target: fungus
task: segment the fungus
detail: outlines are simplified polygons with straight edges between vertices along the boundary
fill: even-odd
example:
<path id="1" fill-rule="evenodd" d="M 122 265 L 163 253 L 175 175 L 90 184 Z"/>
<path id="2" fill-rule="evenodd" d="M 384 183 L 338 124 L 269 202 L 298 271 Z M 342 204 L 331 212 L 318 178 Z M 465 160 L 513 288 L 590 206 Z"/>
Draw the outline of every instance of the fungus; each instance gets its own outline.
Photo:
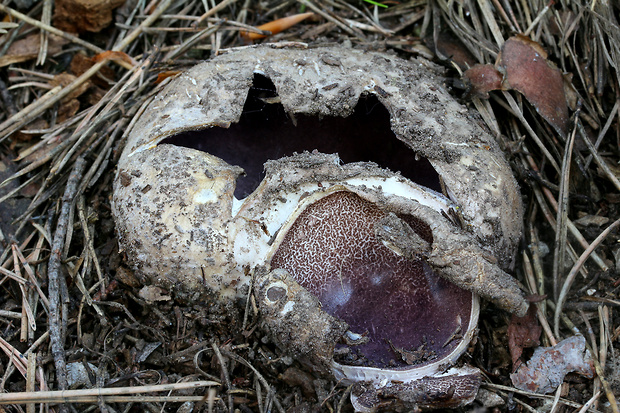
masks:
<path id="1" fill-rule="evenodd" d="M 207 295 L 223 303 L 246 302 L 252 281 L 263 324 L 279 347 L 318 370 L 345 382 L 359 382 L 351 397 L 357 410 L 373 412 L 380 398 L 398 399 L 406 408 L 459 406 L 472 400 L 480 382 L 479 373 L 471 367 L 452 368 L 475 334 L 480 296 L 513 313 L 523 315 L 528 307 L 515 280 L 506 272 L 512 265 L 521 230 L 521 206 L 516 183 L 496 143 L 444 89 L 429 62 L 407 62 L 389 55 L 338 48 L 297 49 L 262 46 L 228 52 L 194 68 L 176 78 L 144 108 L 128 136 L 115 181 L 113 208 L 121 245 L 141 280 L 163 288 L 178 298 L 197 301 Z M 428 394 L 420 389 L 432 387 L 437 390 Z"/>

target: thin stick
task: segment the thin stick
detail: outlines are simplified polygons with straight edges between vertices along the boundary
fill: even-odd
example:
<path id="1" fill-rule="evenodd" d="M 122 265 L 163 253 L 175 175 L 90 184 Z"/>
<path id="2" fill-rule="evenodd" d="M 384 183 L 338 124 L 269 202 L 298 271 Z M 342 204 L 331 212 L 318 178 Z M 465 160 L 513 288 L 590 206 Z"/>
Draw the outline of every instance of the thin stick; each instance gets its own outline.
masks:
<path id="1" fill-rule="evenodd" d="M 575 127 L 567 142 L 562 164 L 561 179 L 558 197 L 558 204 L 556 222 L 556 232 L 554 249 L 553 272 L 553 288 L 554 298 L 557 300 L 560 288 L 560 275 L 564 272 L 565 258 L 567 239 L 567 222 L 569 185 L 570 167 L 576 132 Z"/>
<path id="2" fill-rule="evenodd" d="M 492 9 L 490 4 L 489 4 L 488 0 L 478 0 L 478 4 L 481 9 L 482 13 L 489 28 L 498 46 L 501 47 L 504 43 L 504 39 L 500 29 L 495 19 L 495 13 Z"/>
<path id="3" fill-rule="evenodd" d="M 506 392 L 523 395 L 527 397 L 546 400 L 553 400 L 555 396 L 544 394 L 536 393 L 518 389 L 517 388 L 501 385 L 488 382 L 484 382 L 481 387 L 492 389 L 498 391 Z M 567 399 L 560 398 L 559 402 L 567 406 L 575 408 L 580 408 L 584 406 L 579 403 L 574 402 Z M 598 410 L 590 408 L 590 411 L 599 412 Z"/>
<path id="4" fill-rule="evenodd" d="M 272 389 L 268 382 L 258 370 L 250 363 L 242 357 L 232 352 L 225 349 L 221 349 L 222 353 L 228 357 L 244 365 L 252 370 L 257 378 L 264 386 L 268 393 L 270 393 Z M 274 397 L 274 402 L 275 400 L 276 407 L 280 412 L 285 413 L 283 408 L 276 397 Z"/>
<path id="5" fill-rule="evenodd" d="M 526 30 L 524 34 L 525 36 L 529 36 L 530 33 L 538 23 L 544 16 L 548 11 L 550 8 L 550 4 L 554 4 L 550 2 L 550 3 L 546 5 L 543 9 L 529 26 Z"/>
<path id="6" fill-rule="evenodd" d="M 39 52 L 37 58 L 36 64 L 40 65 L 44 64 L 47 57 L 48 49 L 48 33 L 42 29 L 40 32 L 40 45 Z M 43 0 L 43 8 L 41 17 L 42 23 L 49 26 L 51 22 L 52 12 L 52 0 Z"/>
<path id="7" fill-rule="evenodd" d="M 512 109 L 514 113 L 519 119 L 524 127 L 548 160 L 555 170 L 560 174 L 561 170 L 555 159 L 535 132 L 528 123 L 513 97 L 509 92 L 503 91 L 503 94 Z"/>
<path id="8" fill-rule="evenodd" d="M 112 51 L 122 51 L 128 46 L 142 33 L 145 28 L 150 26 L 170 7 L 174 0 L 164 0 L 150 16 L 146 19 L 135 29 L 122 40 L 121 43 L 114 47 Z"/>
<path id="9" fill-rule="evenodd" d="M 200 42 L 207 37 L 210 36 L 220 29 L 223 22 L 224 21 L 220 21 L 209 27 L 204 28 L 199 32 L 195 34 L 178 46 L 176 46 L 169 52 L 166 55 L 162 60 L 164 61 L 173 60 L 178 56 L 184 53 L 195 44 Z"/>
<path id="10" fill-rule="evenodd" d="M 34 315 L 31 309 L 27 298 L 28 296 L 25 284 L 18 284 L 22 294 L 22 310 L 26 317 L 28 322 L 26 325 L 25 321 L 27 320 L 22 319 L 22 334 L 20 338 L 21 341 L 26 341 L 27 337 L 24 337 L 24 333 L 27 333 L 27 326 L 30 326 L 31 330 L 36 330 L 36 323 Z M 12 244 L 13 262 L 14 268 L 16 275 L 21 276 L 21 271 L 19 265 L 19 261 L 17 257 L 16 249 L 15 244 Z"/>
<path id="11" fill-rule="evenodd" d="M 199 24 L 206 19 L 215 14 L 229 5 L 232 4 L 238 0 L 224 0 L 209 10 L 200 17 L 194 24 L 194 25 L 198 25 Z"/>
<path id="12" fill-rule="evenodd" d="M 88 228 L 88 223 L 86 217 L 86 209 L 84 197 L 83 195 L 79 195 L 78 202 L 78 214 L 84 237 L 86 246 L 90 253 L 90 259 L 92 259 L 94 265 L 101 285 L 100 290 L 103 295 L 106 285 L 106 281 L 100 266 L 98 258 L 94 247 L 94 243 L 91 235 Z"/>
<path id="13" fill-rule="evenodd" d="M 587 403 L 580 409 L 578 413 L 584 413 L 597 401 L 601 394 L 601 393 L 599 390 L 598 393 L 597 391 Z"/>
<path id="14" fill-rule="evenodd" d="M 225 384 L 226 384 L 228 396 L 228 404 L 229 412 L 233 413 L 233 401 L 231 392 L 232 386 L 229 375 L 228 368 L 227 364 L 222 355 L 220 351 L 218 346 L 214 340 L 211 344 L 212 344 L 212 348 L 220 365 Z"/>
<path id="15" fill-rule="evenodd" d="M 572 221 L 568 218 L 567 221 L 568 229 L 583 248 L 588 248 L 588 243 Z M 541 189 L 547 199 L 556 212 L 558 209 L 557 202 L 549 189 L 543 186 Z M 607 271 L 608 267 L 598 254 L 596 252 L 592 252 L 591 257 L 593 260 L 599 267 L 603 271 Z M 526 158 L 531 168 L 537 172 L 540 172 L 531 155 L 527 155 Z M 539 202 L 541 208 L 545 207 L 545 203 Z M 550 225 L 555 226 L 551 220 Z"/>
<path id="16" fill-rule="evenodd" d="M 49 91 L 35 101 L 0 124 L 0 131 L 3 131 L 0 137 L 0 142 L 24 125 L 37 117 L 46 109 L 70 93 L 70 91 L 65 93 L 61 97 L 57 97 L 64 91 L 61 86 L 56 86 L 55 88 Z M 36 111 L 40 108 L 45 108 L 42 110 Z"/>
<path id="17" fill-rule="evenodd" d="M 26 284 L 27 280 L 19 275 L 18 275 L 13 272 L 2 267 L 0 267 L 0 274 L 2 274 L 16 281 L 21 284 Z"/>
<path id="18" fill-rule="evenodd" d="M 33 354 L 28 357 L 27 369 L 26 382 L 26 392 L 35 392 L 35 382 L 36 360 L 36 356 L 37 355 Z M 27 406 L 27 413 L 35 413 L 35 404 L 30 402 Z"/>
<path id="19" fill-rule="evenodd" d="M 73 204 L 73 200 L 81 177 L 86 164 L 84 158 L 79 158 L 76 162 L 68 181 L 66 187 L 62 200 L 62 206 L 53 240 L 48 270 L 49 296 L 49 302 L 50 312 L 48 320 L 50 333 L 52 352 L 55 361 L 57 382 L 59 390 L 67 390 L 67 385 L 66 364 L 64 350 L 64 338 L 62 333 L 61 306 L 60 299 L 61 279 L 61 253 L 67 230 L 68 220 Z"/>
<path id="20" fill-rule="evenodd" d="M 34 286 L 42 301 L 47 311 L 49 308 L 49 301 L 42 290 L 37 279 L 36 278 L 34 272 L 18 247 L 14 243 L 13 245 L 14 251 L 25 270 L 28 277 Z"/>
<path id="21" fill-rule="evenodd" d="M 533 269 L 532 268 L 531 262 L 526 252 L 524 250 L 522 254 L 523 258 L 523 268 L 526 274 L 526 279 L 529 287 L 532 294 L 540 294 L 537 288 L 537 285 Z M 542 302 L 535 303 L 537 311 L 537 316 L 541 325 L 547 336 L 552 346 L 553 345 L 557 344 L 557 341 L 553 335 L 551 328 L 548 323 L 542 310 L 543 304 L 544 306 L 544 301 L 540 301 Z"/>
<path id="22" fill-rule="evenodd" d="M 565 280 L 559 296 L 555 310 L 554 319 L 554 331 L 556 336 L 559 336 L 559 323 L 563 305 L 566 299 L 571 286 L 579 270 L 589 256 L 598 246 L 614 229 L 620 225 L 620 219 L 618 219 L 604 230 L 589 246 L 582 254 L 572 268 Z"/>
<path id="23" fill-rule="evenodd" d="M 137 396 L 89 396 L 85 397 L 81 396 L 77 397 L 66 397 L 61 400 L 37 400 L 35 403 L 63 404 L 70 403 L 98 404 L 102 402 L 109 403 L 173 403 L 196 402 L 204 402 L 208 396 L 151 396 L 139 395 Z M 33 403 L 29 401 L 25 401 L 21 403 L 10 403 L 13 404 L 20 404 Z M 215 397 L 214 400 L 220 400 L 219 398 Z"/>
<path id="24" fill-rule="evenodd" d="M 170 384 L 109 388 L 101 388 L 77 390 L 51 391 L 4 393 L 0 393 L 0 405 L 5 404 L 24 404 L 29 402 L 42 403 L 53 403 L 80 402 L 82 398 L 95 398 L 110 396 L 116 396 L 128 394 L 136 394 L 193 389 L 220 385 L 219 383 L 211 381 L 195 381 Z"/>
<path id="25" fill-rule="evenodd" d="M 595 149 L 598 150 L 599 146 L 606 135 L 618 111 L 620 104 L 620 100 L 617 100 L 612 109 L 609 113 L 609 117 L 604 126 L 600 131 L 594 146 Z M 589 155 L 584 165 L 584 169 L 588 169 L 594 155 Z"/>

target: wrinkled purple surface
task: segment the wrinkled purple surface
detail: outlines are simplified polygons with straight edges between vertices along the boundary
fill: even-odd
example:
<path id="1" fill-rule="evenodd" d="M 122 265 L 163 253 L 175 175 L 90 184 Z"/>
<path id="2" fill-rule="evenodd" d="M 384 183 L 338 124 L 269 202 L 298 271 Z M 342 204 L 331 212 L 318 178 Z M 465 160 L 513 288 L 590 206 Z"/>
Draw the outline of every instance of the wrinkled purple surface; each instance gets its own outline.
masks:
<path id="1" fill-rule="evenodd" d="M 379 242 L 374 235 L 373 225 L 386 214 L 371 203 L 352 193 L 338 192 L 316 202 L 303 211 L 287 234 L 271 262 L 272 268 L 283 268 L 290 272 L 300 284 L 317 296 L 327 312 L 344 320 L 353 332 L 368 335 L 370 342 L 352 348 L 377 367 L 416 365 L 435 360 L 452 351 L 460 341 L 460 335 L 468 329 L 473 293 L 460 289 L 437 275 L 422 261 L 412 261 L 399 256 Z M 415 228 L 423 238 L 431 233 Z M 415 354 L 399 352 L 396 348 L 410 352 L 418 350 Z M 403 361 L 403 354 L 411 358 Z"/>

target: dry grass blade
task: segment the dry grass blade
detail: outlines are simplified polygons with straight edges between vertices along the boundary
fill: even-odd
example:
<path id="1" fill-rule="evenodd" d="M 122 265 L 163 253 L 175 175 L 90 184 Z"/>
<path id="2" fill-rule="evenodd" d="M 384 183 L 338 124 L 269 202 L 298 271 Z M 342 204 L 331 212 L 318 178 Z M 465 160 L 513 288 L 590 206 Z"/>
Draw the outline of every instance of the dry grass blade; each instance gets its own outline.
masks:
<path id="1" fill-rule="evenodd" d="M 620 224 L 620 218 L 610 225 L 602 232 L 599 235 L 589 246 L 583 253 L 575 264 L 571 269 L 564 282 L 558 298 L 554 318 L 554 322 L 556 334 L 559 334 L 559 321 L 561 313 L 562 313 L 563 305 L 567 297 L 568 292 L 579 270 L 589 256 L 611 232 L 615 230 Z"/>
<path id="2" fill-rule="evenodd" d="M 185 382 L 169 384 L 137 386 L 128 387 L 104 388 L 77 390 L 53 391 L 46 391 L 0 394 L 0 405 L 13 404 L 40 403 L 96 403 L 99 398 L 112 398 L 124 395 L 132 395 L 156 392 L 167 392 L 192 389 L 197 389 L 205 387 L 217 386 L 219 383 L 211 381 L 197 381 L 193 382 Z M 200 401 L 204 400 L 204 396 L 197 396 L 188 400 Z M 176 397 L 178 401 L 183 401 L 181 396 L 169 396 L 171 402 Z M 137 396 L 132 398 L 127 398 L 128 401 L 135 400 L 139 400 Z M 159 396 L 158 399 L 165 400 L 166 396 Z"/>
<path id="3" fill-rule="evenodd" d="M 556 300 L 559 295 L 560 287 L 560 273 L 564 267 L 567 240 L 566 239 L 568 227 L 566 223 L 568 212 L 568 189 L 570 173 L 570 167 L 572 160 L 572 156 L 576 130 L 574 130 L 566 144 L 566 148 L 562 165 L 561 179 L 560 183 L 558 199 L 557 217 L 556 222 L 557 226 L 554 253 L 553 280 L 554 292 L 554 296 Z M 559 333 L 556 330 L 556 335 Z"/>

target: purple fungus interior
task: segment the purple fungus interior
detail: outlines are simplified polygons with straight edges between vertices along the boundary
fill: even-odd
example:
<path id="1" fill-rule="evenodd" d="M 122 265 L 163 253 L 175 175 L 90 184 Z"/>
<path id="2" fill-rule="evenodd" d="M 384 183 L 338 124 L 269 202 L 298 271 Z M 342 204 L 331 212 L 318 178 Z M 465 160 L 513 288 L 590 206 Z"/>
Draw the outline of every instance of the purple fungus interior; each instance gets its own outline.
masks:
<path id="1" fill-rule="evenodd" d="M 396 138 L 390 127 L 390 114 L 374 95 L 362 95 L 352 115 L 345 118 L 337 117 L 317 117 L 298 114 L 291 118 L 280 103 L 270 103 L 277 95 L 273 84 L 267 77 L 256 74 L 245 103 L 240 121 L 227 128 L 214 127 L 201 130 L 184 132 L 167 138 L 160 142 L 201 150 L 216 156 L 231 164 L 241 166 L 246 175 L 238 179 L 235 193 L 236 199 L 243 199 L 255 189 L 264 177 L 263 164 L 270 159 L 277 159 L 306 151 L 316 150 L 323 153 L 338 153 L 343 163 L 366 161 L 375 162 L 380 166 L 402 174 L 406 178 L 437 191 L 441 191 L 438 174 L 426 158 L 415 159 L 415 154 L 405 143 Z"/>
<path id="2" fill-rule="evenodd" d="M 472 294 L 453 285 L 436 275 L 424 261 L 411 261 L 399 256 L 376 239 L 373 225 L 386 214 L 375 205 L 350 192 L 337 192 L 321 199 L 306 208 L 292 225 L 271 260 L 271 267 L 287 269 L 300 284 L 316 295 L 327 312 L 346 321 L 352 331 L 368 338 L 367 344 L 337 348 L 336 361 L 345 364 L 396 368 L 429 363 L 452 351 L 468 328 L 472 303 Z M 412 181 L 437 191 L 441 190 L 438 174 L 425 157 L 416 159 L 415 153 L 390 130 L 390 114 L 374 95 L 362 95 L 353 113 L 347 117 L 316 117 L 298 114 L 291 118 L 277 101 L 275 87 L 269 79 L 255 74 L 253 85 L 248 94 L 240 121 L 227 128 L 214 127 L 202 130 L 184 132 L 165 139 L 161 142 L 205 151 L 245 170 L 245 176 L 238 178 L 235 195 L 240 200 L 253 192 L 264 177 L 264 161 L 307 151 L 337 153 L 343 163 L 370 161 L 400 174 Z M 432 242 L 432 233 L 428 225 L 412 216 L 401 216 L 425 241 Z"/>
<path id="3" fill-rule="evenodd" d="M 461 289 L 437 276 L 425 262 L 408 260 L 398 255 L 378 241 L 374 235 L 374 224 L 386 214 L 373 204 L 352 193 L 342 191 L 329 195 L 310 205 L 303 211 L 287 232 L 271 261 L 272 268 L 283 268 L 293 275 L 300 284 L 317 296 L 325 311 L 346 321 L 352 332 L 363 335 L 369 339 L 367 343 L 337 352 L 336 361 L 345 364 L 396 368 L 432 362 L 451 352 L 459 344 L 461 336 L 468 330 L 472 303 L 472 293 Z M 432 232 L 426 224 L 411 216 L 401 216 L 423 239 L 432 243 Z"/>

